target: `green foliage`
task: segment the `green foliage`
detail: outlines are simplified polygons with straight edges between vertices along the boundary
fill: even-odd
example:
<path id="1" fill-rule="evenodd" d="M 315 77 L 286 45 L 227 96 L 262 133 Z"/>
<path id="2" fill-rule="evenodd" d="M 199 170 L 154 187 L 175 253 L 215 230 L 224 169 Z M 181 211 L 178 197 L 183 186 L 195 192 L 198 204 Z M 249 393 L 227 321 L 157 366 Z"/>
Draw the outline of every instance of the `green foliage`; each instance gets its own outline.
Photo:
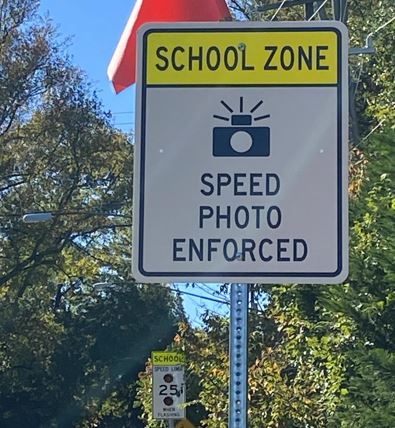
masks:
<path id="1" fill-rule="evenodd" d="M 152 348 L 163 348 L 174 336 L 180 313 L 179 304 L 166 287 L 151 287 L 135 284 L 130 272 L 131 195 L 133 147 L 129 137 L 110 127 L 110 115 L 104 112 L 100 102 L 80 70 L 71 65 L 51 23 L 37 17 L 38 2 L 29 0 L 0 0 L 0 318 L 0 426 L 6 428 L 47 427 L 138 427 L 137 412 L 132 406 L 137 376 Z M 49 223 L 27 224 L 22 221 L 22 214 L 36 212 L 53 212 L 53 218 Z"/>
<path id="2" fill-rule="evenodd" d="M 345 344 L 352 340 L 349 335 L 343 335 L 346 329 L 345 322 L 339 318 L 329 333 L 328 328 L 329 322 L 316 323 L 311 320 L 301 319 L 296 305 L 288 305 L 285 312 L 278 298 L 265 313 L 257 312 L 250 314 L 249 373 L 249 426 L 258 428 L 263 426 L 274 427 L 325 427 L 328 419 L 334 412 L 340 399 L 344 368 L 344 356 L 339 352 Z M 197 426 L 215 428 L 228 426 L 228 351 L 229 324 L 226 319 L 214 315 L 206 316 L 204 329 L 185 328 L 177 345 L 186 352 L 188 368 L 188 397 L 187 410 L 188 418 L 198 417 Z M 161 424 L 151 419 L 150 374 L 146 373 L 140 377 L 138 397 L 143 406 L 146 426 L 159 428 Z M 205 409 L 206 415 L 195 411 L 198 404 Z"/>
<path id="3" fill-rule="evenodd" d="M 41 419 L 49 411 L 58 391 L 59 376 L 54 369 L 54 355 L 65 335 L 64 327 L 56 322 L 56 316 L 49 309 L 48 300 L 51 294 L 43 289 L 38 289 L 34 293 L 28 292 L 24 298 L 16 302 L 7 298 L 2 299 L 0 309 L 0 358 L 2 362 L 0 370 L 0 426 L 9 427 L 38 426 Z M 43 404 L 48 403 L 48 407 Z"/>
<path id="4" fill-rule="evenodd" d="M 227 321 L 219 317 L 212 317 L 207 314 L 206 323 L 206 328 L 202 330 L 190 328 L 187 324 L 183 324 L 180 329 L 180 335 L 176 337 L 175 347 L 185 353 L 186 357 L 187 404 L 186 408 L 187 418 L 197 426 L 205 426 L 227 428 L 227 396 L 228 366 L 227 362 L 228 356 L 228 332 Z M 152 418 L 152 397 L 151 372 L 149 364 L 145 373 L 141 373 L 138 385 L 137 400 L 135 404 L 142 407 L 144 426 L 151 428 L 159 428 L 166 425 Z"/>
<path id="5" fill-rule="evenodd" d="M 166 289 L 158 286 L 153 290 L 131 284 L 125 284 L 99 293 L 88 287 L 67 299 L 67 304 L 55 311 L 49 306 L 51 294 L 55 291 L 37 286 L 15 302 L 3 301 L 1 306 L 0 353 L 2 360 L 0 382 L 0 401 L 1 427 L 46 426 L 81 426 L 88 427 L 105 421 L 123 426 L 136 426 L 136 413 L 133 409 L 134 393 L 133 385 L 151 350 L 160 348 L 174 337 L 176 326 L 176 305 Z"/>
<path id="6" fill-rule="evenodd" d="M 395 353 L 378 348 L 368 350 L 362 346 L 349 354 L 352 364 L 352 374 L 344 389 L 345 393 L 343 401 L 339 407 L 334 422 L 334 426 L 349 427 L 362 427 L 371 428 L 375 427 L 386 428 L 394 427 L 395 421 Z"/>
<path id="7" fill-rule="evenodd" d="M 393 394 L 395 374 L 393 362 L 395 357 L 395 283 L 394 279 L 395 241 L 394 233 L 395 213 L 394 201 L 395 193 L 395 169 L 393 161 L 395 154 L 395 131 L 388 130 L 371 139 L 366 150 L 367 165 L 366 178 L 360 192 L 352 205 L 351 266 L 350 280 L 347 286 L 328 289 L 323 298 L 325 304 L 332 312 L 345 314 L 354 324 L 355 348 L 351 348 L 346 354 L 347 362 L 347 376 L 344 382 L 344 387 L 347 392 L 335 416 L 336 426 L 355 427 L 370 427 L 377 426 L 388 428 L 394 426 Z"/>
<path id="8" fill-rule="evenodd" d="M 355 56 L 350 58 L 350 72 L 355 84 L 350 97 L 356 100 L 356 107 L 362 132 L 366 134 L 371 126 L 384 120 L 387 126 L 393 126 L 395 122 L 395 90 L 393 82 L 393 72 L 395 65 L 395 53 L 393 48 L 395 41 L 395 22 L 390 23 L 385 28 L 379 29 L 383 25 L 388 23 L 395 14 L 395 3 L 391 0 L 368 1 L 348 0 L 348 23 L 350 38 L 350 46 L 364 46 L 367 36 L 372 33 L 372 39 L 376 52 L 372 55 Z"/>
<path id="9" fill-rule="evenodd" d="M 123 274 L 126 263 L 113 256 L 109 250 L 110 243 L 129 244 L 129 230 L 131 223 L 131 182 L 132 146 L 127 137 L 111 128 L 108 115 L 103 112 L 101 104 L 86 82 L 80 71 L 72 66 L 60 49 L 56 35 L 50 23 L 39 21 L 29 0 L 13 0 L 0 3 L 4 21 L 0 29 L 0 191 L 1 205 L 0 209 L 2 246 L 0 250 L 0 286 L 11 286 L 13 293 L 22 296 L 26 288 L 45 275 L 49 279 L 54 275 L 61 281 L 77 276 L 89 265 L 89 277 L 99 276 L 101 268 L 107 265 Z M 54 211 L 54 220 L 46 224 L 32 225 L 24 224 L 21 218 L 23 214 L 37 211 Z M 122 252 L 130 257 L 130 250 L 123 244 Z"/>

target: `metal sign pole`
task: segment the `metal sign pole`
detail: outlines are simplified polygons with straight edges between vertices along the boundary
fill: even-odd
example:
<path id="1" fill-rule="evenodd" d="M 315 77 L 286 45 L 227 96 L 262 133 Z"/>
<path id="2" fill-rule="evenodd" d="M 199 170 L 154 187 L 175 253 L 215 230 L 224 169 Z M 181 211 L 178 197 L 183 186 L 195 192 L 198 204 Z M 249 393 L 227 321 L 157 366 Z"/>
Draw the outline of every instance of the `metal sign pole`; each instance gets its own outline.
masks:
<path id="1" fill-rule="evenodd" d="M 168 422 L 168 427 L 170 428 L 174 428 L 175 426 L 174 420 L 173 419 L 169 419 Z"/>
<path id="2" fill-rule="evenodd" d="M 247 414 L 248 404 L 247 400 L 248 380 L 248 366 L 247 362 L 248 348 L 248 292 L 249 286 L 246 284 L 231 284 L 231 298 L 230 321 L 230 371 L 229 418 L 229 428 L 247 428 Z"/>

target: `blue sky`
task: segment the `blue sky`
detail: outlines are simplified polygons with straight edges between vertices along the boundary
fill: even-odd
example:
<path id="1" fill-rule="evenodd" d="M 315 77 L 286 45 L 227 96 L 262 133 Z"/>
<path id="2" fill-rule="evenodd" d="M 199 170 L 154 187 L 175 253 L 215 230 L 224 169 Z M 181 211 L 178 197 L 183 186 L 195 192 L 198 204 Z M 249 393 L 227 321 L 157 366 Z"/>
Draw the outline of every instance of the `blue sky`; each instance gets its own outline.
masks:
<path id="1" fill-rule="evenodd" d="M 72 38 L 67 52 L 73 57 L 73 63 L 86 72 L 88 80 L 92 82 L 106 110 L 110 110 L 113 114 L 114 120 L 113 124 L 126 132 L 134 129 L 135 103 L 135 89 L 134 85 L 121 93 L 116 95 L 107 77 L 107 67 L 124 28 L 133 8 L 134 0 L 41 0 L 40 14 L 48 14 L 58 29 L 60 39 Z M 183 297 L 186 310 L 190 318 L 194 323 L 198 323 L 200 317 L 206 306 L 216 312 L 225 313 L 228 309 L 227 305 L 209 301 L 184 294 Z M 210 289 L 218 290 L 219 285 L 198 284 L 194 287 L 188 287 L 184 284 L 177 284 L 178 288 L 197 295 L 212 297 Z"/>
<path id="2" fill-rule="evenodd" d="M 89 79 L 98 91 L 98 95 L 102 100 L 106 110 L 112 110 L 114 117 L 114 123 L 126 132 L 134 128 L 134 86 L 117 95 L 116 96 L 107 77 L 107 67 L 134 5 L 134 0 L 41 0 L 40 14 L 48 13 L 56 26 L 61 38 L 71 37 L 71 42 L 67 52 L 72 55 L 74 64 L 78 65 L 86 72 Z"/>

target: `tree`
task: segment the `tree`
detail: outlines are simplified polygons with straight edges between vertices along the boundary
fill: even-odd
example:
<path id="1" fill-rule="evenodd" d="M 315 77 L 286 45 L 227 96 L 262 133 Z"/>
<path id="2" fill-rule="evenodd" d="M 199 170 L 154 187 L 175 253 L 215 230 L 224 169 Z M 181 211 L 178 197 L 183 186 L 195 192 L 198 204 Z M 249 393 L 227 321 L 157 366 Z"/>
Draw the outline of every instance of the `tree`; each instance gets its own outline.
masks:
<path id="1" fill-rule="evenodd" d="M 326 428 L 379 426 L 385 428 L 394 426 L 394 363 L 394 242 L 393 238 L 394 222 L 394 164 L 393 141 L 394 83 L 390 76 L 394 67 L 393 43 L 394 37 L 392 18 L 394 14 L 394 3 L 386 0 L 378 2 L 349 0 L 346 12 L 352 47 L 362 47 L 369 33 L 373 33 L 376 55 L 350 58 L 351 83 L 350 88 L 352 109 L 350 113 L 353 127 L 350 169 L 351 235 L 350 276 L 347 282 L 339 286 L 269 286 L 255 285 L 254 292 L 264 294 L 267 303 L 263 313 L 250 312 L 249 379 L 249 426 L 258 428 L 262 426 L 291 428 L 312 426 Z M 199 386 L 191 392 L 191 409 L 199 402 L 207 412 L 201 415 L 200 425 L 210 427 L 227 427 L 227 393 L 228 378 L 227 367 L 228 320 L 212 315 L 205 318 L 203 328 L 187 329 L 179 346 L 186 351 L 189 371 L 199 379 Z M 302 5 L 291 9 L 277 8 L 258 16 L 264 20 L 282 20 L 303 19 L 305 10 Z M 252 8 L 275 2 L 263 1 L 229 1 L 238 18 L 249 19 L 257 18 Z M 152 427 L 160 426 L 149 418 L 149 403 L 146 379 L 143 375 L 140 386 L 139 396 L 143 402 L 146 419 Z M 331 16 L 331 2 L 327 2 L 320 13 Z M 379 122 L 384 128 L 375 128 Z"/>
<path id="2" fill-rule="evenodd" d="M 344 383 L 344 387 L 347 393 L 338 410 L 336 420 L 340 426 L 391 427 L 395 424 L 393 402 L 394 380 L 395 336 L 394 326 L 395 318 L 394 282 L 395 276 L 394 266 L 395 244 L 393 230 L 395 222 L 394 152 L 395 131 L 387 130 L 370 139 L 370 145 L 364 150 L 367 159 L 366 178 L 353 206 L 353 223 L 352 230 L 353 242 L 351 258 L 352 264 L 350 280 L 346 288 L 338 287 L 327 290 L 323 297 L 324 304 L 334 313 L 344 313 L 354 324 L 355 345 L 346 353 L 347 361 L 347 376 Z"/>
<path id="3" fill-rule="evenodd" d="M 48 304 L 53 290 L 36 284 L 34 288 L 27 290 L 25 296 L 16 302 L 2 300 L 0 331 L 2 367 L 0 373 L 0 416 L 1 426 L 7 427 L 44 426 L 103 426 L 138 427 L 137 411 L 133 409 L 134 393 L 134 383 L 152 349 L 162 349 L 173 338 L 177 328 L 178 310 L 176 303 L 166 288 L 158 286 L 154 288 L 126 283 L 99 291 L 85 287 L 69 296 L 61 307 L 54 311 Z"/>
<path id="4" fill-rule="evenodd" d="M 326 427 L 341 398 L 345 358 L 341 351 L 352 340 L 347 321 L 339 315 L 336 320 L 330 319 L 329 314 L 318 322 L 312 316 L 302 312 L 301 299 L 294 301 L 302 293 L 298 287 L 273 289 L 271 302 L 264 311 L 250 310 L 249 326 L 249 426 L 255 428 L 264 426 L 273 427 Z M 204 320 L 204 328 L 193 328 L 186 326 L 175 345 L 186 353 L 187 369 L 187 416 L 198 426 L 224 428 L 228 426 L 229 319 L 208 313 Z M 151 419 L 150 383 L 150 374 L 147 372 L 140 377 L 138 397 L 143 406 L 145 426 L 160 427 L 160 422 Z M 303 291 L 307 294 L 310 290 L 306 286 Z"/>
<path id="5" fill-rule="evenodd" d="M 133 147 L 131 137 L 111 128 L 110 119 L 82 72 L 71 64 L 51 23 L 37 16 L 38 1 L 24 0 L 0 0 L 0 271 L 0 425 L 5 427 L 74 426 L 138 426 L 131 406 L 137 372 L 142 369 L 152 347 L 165 347 L 175 333 L 180 313 L 179 304 L 166 287 L 148 287 L 134 282 L 130 272 L 130 243 Z M 49 223 L 27 224 L 22 221 L 22 214 L 36 211 L 53 213 Z"/>

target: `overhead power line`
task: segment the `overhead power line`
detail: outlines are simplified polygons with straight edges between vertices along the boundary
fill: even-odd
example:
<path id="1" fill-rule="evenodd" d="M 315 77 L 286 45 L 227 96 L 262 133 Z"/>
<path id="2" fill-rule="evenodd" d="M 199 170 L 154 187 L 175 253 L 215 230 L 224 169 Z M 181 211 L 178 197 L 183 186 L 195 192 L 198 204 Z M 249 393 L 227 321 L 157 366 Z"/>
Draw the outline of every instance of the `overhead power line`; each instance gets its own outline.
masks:
<path id="1" fill-rule="evenodd" d="M 385 23 L 380 26 L 375 30 L 369 34 L 371 36 L 378 32 L 379 31 L 387 26 L 395 20 L 395 16 L 393 17 Z"/>
<path id="2" fill-rule="evenodd" d="M 282 7 L 287 7 L 287 8 L 296 6 L 300 5 L 304 5 L 308 3 L 312 3 L 318 0 L 287 0 L 284 2 L 266 4 L 258 7 L 256 9 L 257 12 L 265 12 L 269 10 L 272 10 L 279 9 L 279 6 L 283 3 Z"/>
<path id="3" fill-rule="evenodd" d="M 271 19 L 271 21 L 273 21 L 277 15 L 284 5 L 287 0 L 283 0 L 280 4 L 279 6 L 273 15 Z"/>
<path id="4" fill-rule="evenodd" d="M 362 139 L 359 144 L 354 147 L 357 147 L 371 136 L 376 130 L 380 128 L 385 121 L 385 119 L 383 119 L 364 137 Z"/>
<path id="5" fill-rule="evenodd" d="M 214 298 L 200 295 L 193 293 L 188 292 L 177 289 L 178 288 L 169 287 L 169 289 L 177 293 L 188 295 L 193 297 L 200 298 L 205 300 L 228 305 L 231 303 L 226 301 Z"/>
<path id="6" fill-rule="evenodd" d="M 311 21 L 319 12 L 324 6 L 327 2 L 329 0 L 325 0 L 315 11 L 310 17 L 308 20 L 309 21 Z"/>

